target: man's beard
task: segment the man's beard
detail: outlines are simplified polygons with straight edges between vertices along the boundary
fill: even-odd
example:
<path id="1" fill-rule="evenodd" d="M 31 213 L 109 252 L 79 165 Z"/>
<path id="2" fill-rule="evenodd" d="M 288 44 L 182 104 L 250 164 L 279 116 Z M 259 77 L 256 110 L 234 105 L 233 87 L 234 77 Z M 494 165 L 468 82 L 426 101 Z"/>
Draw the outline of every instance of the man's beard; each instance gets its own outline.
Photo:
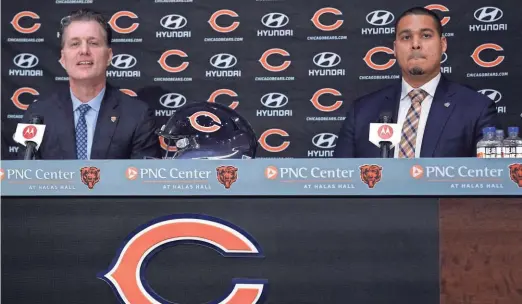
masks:
<path id="1" fill-rule="evenodd" d="M 416 76 L 421 75 L 423 75 L 425 73 L 423 69 L 419 67 L 413 67 L 413 68 L 409 70 L 410 75 Z"/>

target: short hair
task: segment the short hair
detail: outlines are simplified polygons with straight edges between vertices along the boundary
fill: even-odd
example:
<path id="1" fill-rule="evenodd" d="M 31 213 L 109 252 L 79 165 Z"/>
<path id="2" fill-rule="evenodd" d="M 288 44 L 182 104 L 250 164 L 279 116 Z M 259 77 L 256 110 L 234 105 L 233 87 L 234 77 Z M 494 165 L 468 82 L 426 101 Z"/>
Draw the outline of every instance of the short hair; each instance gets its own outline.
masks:
<path id="1" fill-rule="evenodd" d="M 100 24 L 105 33 L 107 46 L 111 46 L 112 35 L 112 31 L 109 25 L 106 17 L 102 14 L 98 12 L 88 9 L 80 9 L 70 13 L 67 17 L 62 18 L 60 28 L 61 48 L 65 47 L 64 46 L 64 38 L 63 38 L 65 30 L 72 22 L 77 21 L 95 21 Z"/>
<path id="2" fill-rule="evenodd" d="M 395 31 L 397 34 L 397 27 L 401 19 L 409 15 L 424 15 L 431 16 L 435 22 L 436 26 L 436 30 L 441 37 L 443 34 L 443 27 L 441 21 L 441 20 L 437 14 L 430 10 L 423 7 L 414 7 L 409 9 L 402 13 L 395 23 Z"/>

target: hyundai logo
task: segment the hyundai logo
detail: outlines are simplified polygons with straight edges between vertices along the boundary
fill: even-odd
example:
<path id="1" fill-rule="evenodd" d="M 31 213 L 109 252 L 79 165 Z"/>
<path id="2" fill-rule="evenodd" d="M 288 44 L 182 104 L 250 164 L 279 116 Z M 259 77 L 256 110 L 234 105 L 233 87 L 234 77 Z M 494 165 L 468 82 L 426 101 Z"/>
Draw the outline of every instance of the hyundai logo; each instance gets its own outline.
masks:
<path id="1" fill-rule="evenodd" d="M 322 133 L 315 135 L 312 140 L 312 143 L 317 147 L 323 149 L 331 149 L 335 147 L 336 145 L 337 135 L 330 133 Z"/>
<path id="2" fill-rule="evenodd" d="M 377 10 L 368 14 L 366 17 L 367 22 L 375 26 L 384 26 L 390 24 L 394 19 L 394 15 L 390 12 L 383 10 Z"/>
<path id="3" fill-rule="evenodd" d="M 325 68 L 329 68 L 333 67 L 337 65 L 341 62 L 341 57 L 338 55 L 334 53 L 330 52 L 324 52 L 318 54 L 314 56 L 313 61 L 317 66 Z"/>
<path id="4" fill-rule="evenodd" d="M 160 97 L 160 104 L 165 107 L 168 108 L 174 109 L 175 108 L 179 108 L 186 104 L 186 99 L 183 95 L 176 93 L 167 93 Z"/>
<path id="5" fill-rule="evenodd" d="M 16 56 L 15 56 L 13 61 L 15 65 L 21 68 L 27 69 L 35 67 L 38 64 L 39 60 L 35 55 L 28 53 L 22 53 Z"/>
<path id="6" fill-rule="evenodd" d="M 491 89 L 485 89 L 478 91 L 478 92 L 488 97 L 493 101 L 496 103 L 498 103 L 502 98 L 502 94 L 498 91 Z"/>
<path id="7" fill-rule="evenodd" d="M 220 53 L 215 55 L 211 57 L 210 62 L 213 67 L 220 69 L 227 69 L 232 67 L 236 65 L 237 63 L 237 59 L 234 55 L 224 53 Z"/>
<path id="8" fill-rule="evenodd" d="M 447 52 L 446 54 L 445 51 L 442 55 L 442 58 L 440 63 L 442 64 L 446 62 L 448 58 Z"/>
<path id="9" fill-rule="evenodd" d="M 482 22 L 494 22 L 502 18 L 503 14 L 502 10 L 498 8 L 489 6 L 487 7 L 483 7 L 476 10 L 474 14 L 475 19 Z"/>
<path id="10" fill-rule="evenodd" d="M 129 69 L 133 67 L 137 64 L 137 61 L 135 57 L 131 55 L 125 54 L 114 55 L 111 61 L 111 65 L 116 68 L 121 69 Z"/>
<path id="11" fill-rule="evenodd" d="M 163 16 L 165 17 L 161 18 L 160 23 L 164 28 L 171 30 L 178 30 L 186 26 L 187 24 L 187 19 L 184 17 L 180 15 L 174 14 L 170 14 L 172 15 Z"/>
<path id="12" fill-rule="evenodd" d="M 288 103 L 288 98 L 286 95 L 279 93 L 268 93 L 261 97 L 261 103 L 265 106 L 269 108 L 280 108 L 284 106 Z"/>
<path id="13" fill-rule="evenodd" d="M 264 15 L 261 20 L 262 24 L 267 27 L 272 28 L 279 28 L 283 27 L 289 23 L 289 18 L 285 14 L 279 13 L 271 13 Z"/>

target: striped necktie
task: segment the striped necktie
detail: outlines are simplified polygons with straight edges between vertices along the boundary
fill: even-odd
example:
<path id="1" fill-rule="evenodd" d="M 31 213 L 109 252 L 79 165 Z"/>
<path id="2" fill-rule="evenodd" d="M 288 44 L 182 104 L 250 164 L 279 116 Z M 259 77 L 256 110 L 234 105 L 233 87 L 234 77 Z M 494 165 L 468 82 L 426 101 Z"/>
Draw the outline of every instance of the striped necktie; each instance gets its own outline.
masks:
<path id="1" fill-rule="evenodd" d="M 421 112 L 421 104 L 422 102 L 428 94 L 428 93 L 421 89 L 415 89 L 408 93 L 411 100 L 411 106 L 408 111 L 406 118 L 404 122 L 401 135 L 401 139 L 399 147 L 399 158 L 415 158 L 415 147 L 417 135 L 417 130 L 420 118 Z"/>

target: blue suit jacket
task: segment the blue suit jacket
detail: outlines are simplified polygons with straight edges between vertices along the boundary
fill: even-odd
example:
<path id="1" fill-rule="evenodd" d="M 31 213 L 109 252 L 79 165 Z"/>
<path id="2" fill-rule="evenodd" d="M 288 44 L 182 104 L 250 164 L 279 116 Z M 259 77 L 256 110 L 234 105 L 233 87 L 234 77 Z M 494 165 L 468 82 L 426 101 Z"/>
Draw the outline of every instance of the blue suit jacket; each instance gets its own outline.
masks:
<path id="1" fill-rule="evenodd" d="M 442 76 L 436 90 L 425 129 L 421 150 L 421 157 L 476 157 L 476 144 L 482 137 L 482 128 L 490 126 L 498 127 L 497 112 L 494 102 L 487 97 L 471 89 L 448 80 Z M 378 122 L 380 114 L 384 112 L 394 113 L 393 122 L 396 122 L 399 108 L 401 89 L 401 80 L 395 84 L 357 99 L 351 105 L 341 128 L 334 153 L 334 158 L 380 158 L 380 149 L 369 141 L 369 124 Z M 449 102 L 448 108 L 444 105 Z M 393 156 L 393 148 L 390 154 Z"/>
<path id="2" fill-rule="evenodd" d="M 105 93 L 98 116 L 91 151 L 91 159 L 141 159 L 146 156 L 161 157 L 161 149 L 158 137 L 155 133 L 156 127 L 152 109 L 144 102 L 127 95 L 107 84 Z M 76 149 L 74 117 L 69 87 L 65 86 L 49 97 L 31 104 L 24 115 L 23 122 L 28 123 L 33 115 L 42 115 L 46 128 L 42 143 L 38 151 L 40 159 L 76 159 Z M 26 147 L 21 147 L 18 158 L 22 158 Z"/>

